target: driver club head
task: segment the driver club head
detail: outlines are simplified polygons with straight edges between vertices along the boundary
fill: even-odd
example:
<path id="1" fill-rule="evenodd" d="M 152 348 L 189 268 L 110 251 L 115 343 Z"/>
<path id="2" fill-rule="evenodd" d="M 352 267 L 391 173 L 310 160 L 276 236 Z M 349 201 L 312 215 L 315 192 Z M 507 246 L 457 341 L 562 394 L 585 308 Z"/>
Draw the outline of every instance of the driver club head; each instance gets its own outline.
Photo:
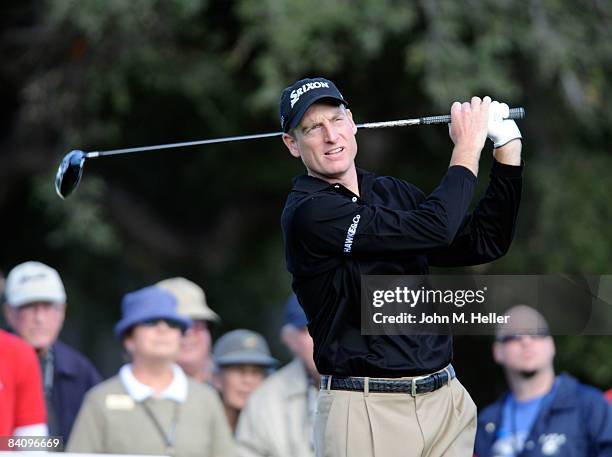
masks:
<path id="1" fill-rule="evenodd" d="M 82 176 L 84 163 L 86 158 L 85 152 L 78 150 L 73 150 L 66 155 L 61 162 L 56 175 L 55 184 L 55 188 L 56 192 L 60 198 L 64 199 L 74 191 L 80 182 Z"/>

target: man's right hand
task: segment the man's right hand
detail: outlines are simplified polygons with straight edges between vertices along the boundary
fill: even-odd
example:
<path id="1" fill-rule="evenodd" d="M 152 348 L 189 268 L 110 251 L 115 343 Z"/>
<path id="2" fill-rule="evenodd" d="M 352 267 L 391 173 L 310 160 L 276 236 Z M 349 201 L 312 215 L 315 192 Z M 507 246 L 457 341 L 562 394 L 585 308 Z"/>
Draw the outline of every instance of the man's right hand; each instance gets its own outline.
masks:
<path id="1" fill-rule="evenodd" d="M 489 113 L 489 109 L 491 102 L 491 98 L 487 96 L 482 100 L 478 97 L 472 97 L 471 103 L 463 102 L 465 103 L 455 102 L 451 107 L 451 123 L 449 126 L 449 133 L 452 140 L 455 145 L 449 166 L 460 165 L 466 167 L 477 176 L 479 159 L 487 137 Z"/>

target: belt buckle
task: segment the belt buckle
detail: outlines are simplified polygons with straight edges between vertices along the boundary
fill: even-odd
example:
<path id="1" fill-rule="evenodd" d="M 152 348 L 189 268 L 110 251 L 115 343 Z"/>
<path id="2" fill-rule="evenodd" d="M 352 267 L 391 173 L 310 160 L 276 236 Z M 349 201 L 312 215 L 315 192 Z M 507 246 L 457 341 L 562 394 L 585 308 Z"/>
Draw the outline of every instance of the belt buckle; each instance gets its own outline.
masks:
<path id="1" fill-rule="evenodd" d="M 411 381 L 411 396 L 416 397 L 417 395 L 416 388 L 417 390 L 417 381 L 425 379 L 426 379 L 431 375 L 425 375 L 427 376 L 422 376 L 413 378 Z"/>

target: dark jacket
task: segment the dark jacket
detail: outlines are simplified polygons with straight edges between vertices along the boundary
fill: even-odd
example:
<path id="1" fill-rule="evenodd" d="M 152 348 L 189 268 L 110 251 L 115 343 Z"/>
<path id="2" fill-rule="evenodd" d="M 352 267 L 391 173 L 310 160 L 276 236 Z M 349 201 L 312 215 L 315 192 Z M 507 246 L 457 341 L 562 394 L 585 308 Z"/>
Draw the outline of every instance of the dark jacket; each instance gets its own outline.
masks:
<path id="1" fill-rule="evenodd" d="M 612 407 L 608 405 L 600 391 L 592 387 L 580 383 L 568 374 L 561 374 L 556 392 L 552 400 L 541 409 L 525 442 L 524 449 L 519 455 L 526 457 L 554 456 L 561 457 L 579 457 L 612 456 Z M 480 457 L 493 457 L 492 447 L 497 439 L 497 433 L 501 426 L 502 410 L 508 392 L 497 401 L 483 410 L 479 415 L 475 447 L 475 456 Z"/>
<path id="2" fill-rule="evenodd" d="M 77 415 L 86 392 L 92 387 L 102 381 L 100 374 L 88 359 L 76 350 L 61 342 L 57 341 L 53 346 L 54 360 L 54 371 L 52 395 L 52 400 L 59 428 L 58 432 L 64 439 L 64 443 L 67 443 L 70 432 Z"/>

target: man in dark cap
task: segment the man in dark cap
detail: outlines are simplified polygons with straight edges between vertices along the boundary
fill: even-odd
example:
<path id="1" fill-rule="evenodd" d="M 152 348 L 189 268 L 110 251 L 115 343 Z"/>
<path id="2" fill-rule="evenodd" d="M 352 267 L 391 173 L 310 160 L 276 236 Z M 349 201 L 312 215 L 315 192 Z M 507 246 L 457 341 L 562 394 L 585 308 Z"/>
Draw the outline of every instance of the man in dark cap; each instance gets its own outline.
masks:
<path id="1" fill-rule="evenodd" d="M 312 436 L 313 430 L 312 426 L 318 390 L 319 376 L 313 360 L 313 343 L 307 329 L 307 319 L 295 295 L 293 293 L 285 305 L 284 322 L 281 332 L 282 340 L 294 356 L 294 360 L 266 379 L 262 384 L 250 397 L 240 416 L 236 434 L 236 439 L 238 446 L 238 457 L 313 457 L 314 453 Z"/>
<path id="2" fill-rule="evenodd" d="M 501 257 L 508 250 L 513 237 L 521 192 L 521 135 L 515 122 L 507 118 L 508 105 L 476 97 L 465 103 L 455 102 L 451 108 L 450 136 L 454 145 L 448 170 L 433 193 L 428 196 L 409 183 L 392 177 L 380 177 L 355 167 L 357 128 L 345 99 L 333 83 L 325 78 L 302 79 L 282 91 L 280 113 L 283 141 L 292 156 L 302 159 L 308 175 L 296 177 L 282 216 L 287 266 L 293 277 L 292 287 L 307 315 L 314 344 L 314 360 L 322 377 L 314 428 L 317 456 L 378 455 L 386 457 L 472 455 L 476 421 L 476 406 L 456 377 L 452 365 L 452 338 L 447 335 L 361 335 L 361 275 L 427 275 L 430 266 L 458 266 L 485 263 Z M 494 159 L 487 191 L 473 212 L 468 213 L 475 185 L 480 155 L 488 135 L 494 144 Z"/>
<path id="3" fill-rule="evenodd" d="M 555 375 L 553 364 L 555 353 L 555 345 L 545 318 L 537 311 L 529 306 L 519 305 L 509 309 L 503 314 L 509 317 L 507 323 L 499 327 L 493 347 L 493 355 L 496 362 L 503 367 L 510 389 L 497 401 L 483 410 L 479 416 L 475 451 L 478 457 L 515 457 L 519 455 L 527 457 L 560 456 L 571 456 L 578 455 L 588 457 L 612 455 L 612 409 L 606 402 L 601 391 L 580 383 L 568 374 Z"/>

